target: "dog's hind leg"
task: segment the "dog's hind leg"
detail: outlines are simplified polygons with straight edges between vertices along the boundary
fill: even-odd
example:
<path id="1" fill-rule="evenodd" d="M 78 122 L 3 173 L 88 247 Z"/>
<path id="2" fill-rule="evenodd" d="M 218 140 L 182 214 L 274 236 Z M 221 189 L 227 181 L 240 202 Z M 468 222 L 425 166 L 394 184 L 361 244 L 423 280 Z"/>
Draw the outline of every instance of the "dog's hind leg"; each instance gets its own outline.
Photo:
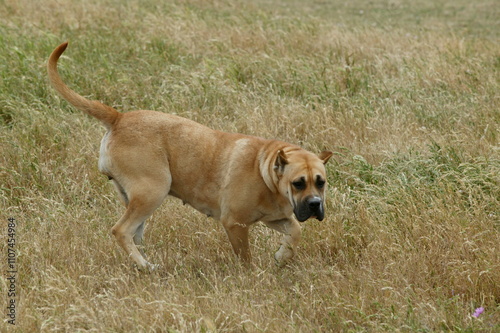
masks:
<path id="1" fill-rule="evenodd" d="M 133 240 L 139 251 L 144 258 L 146 258 L 146 256 L 143 249 L 143 238 L 145 226 L 145 221 L 141 223 L 137 229 L 134 235 Z"/>
<path id="2" fill-rule="evenodd" d="M 125 191 L 123 187 L 114 179 L 112 179 L 112 182 L 119 196 L 120 201 L 127 207 L 129 202 L 129 200 Z"/>
<path id="3" fill-rule="evenodd" d="M 278 266 L 282 266 L 295 256 L 296 248 L 301 238 L 301 227 L 298 221 L 292 218 L 288 218 L 290 219 L 286 219 L 269 222 L 264 222 L 268 227 L 273 229 L 279 232 L 284 234 L 282 239 L 280 248 L 275 254 L 275 259 Z"/>
<path id="4" fill-rule="evenodd" d="M 142 222 L 137 229 L 134 235 L 133 239 L 135 244 L 138 248 L 140 252 L 143 257 L 146 257 L 142 247 L 143 237 L 145 226 L 145 222 Z M 122 186 L 114 179 L 112 179 L 113 184 L 119 195 L 119 197 L 122 203 L 127 207 L 129 203 L 129 200 L 127 194 Z"/>
<path id="5" fill-rule="evenodd" d="M 139 269 L 145 269 L 154 267 L 150 263 L 149 264 L 136 246 L 142 243 L 142 236 L 144 229 L 145 220 L 152 215 L 155 209 L 159 207 L 168 193 L 169 186 L 166 184 L 162 185 L 157 182 L 150 181 L 145 183 L 136 183 L 133 188 L 126 192 L 129 202 L 125 213 L 112 229 L 112 233 L 116 238 L 118 243 L 133 260 L 137 265 Z"/>

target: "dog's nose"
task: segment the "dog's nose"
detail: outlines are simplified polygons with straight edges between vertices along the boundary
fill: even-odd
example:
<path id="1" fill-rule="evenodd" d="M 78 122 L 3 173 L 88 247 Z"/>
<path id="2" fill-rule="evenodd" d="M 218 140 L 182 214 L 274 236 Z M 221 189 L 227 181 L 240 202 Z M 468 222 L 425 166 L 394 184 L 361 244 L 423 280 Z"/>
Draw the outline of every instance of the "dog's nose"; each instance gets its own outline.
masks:
<path id="1" fill-rule="evenodd" d="M 322 201 L 321 198 L 317 197 L 312 197 L 312 198 L 308 200 L 308 205 L 311 210 L 317 210 L 320 206 Z"/>

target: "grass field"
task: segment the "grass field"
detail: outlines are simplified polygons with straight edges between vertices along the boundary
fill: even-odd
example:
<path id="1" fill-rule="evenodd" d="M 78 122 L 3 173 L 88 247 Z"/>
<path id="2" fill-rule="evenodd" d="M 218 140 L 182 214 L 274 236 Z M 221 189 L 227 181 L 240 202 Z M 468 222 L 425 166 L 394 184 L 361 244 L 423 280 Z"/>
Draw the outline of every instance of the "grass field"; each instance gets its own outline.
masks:
<path id="1" fill-rule="evenodd" d="M 1 332 L 495 332 L 500 331 L 500 7 L 495 0 L 416 1 L 180 0 L 176 1 L 154 0 L 0 0 L 0 240 Z M 59 63 L 62 77 L 75 91 L 125 112 L 136 109 L 152 109 L 184 116 L 216 129 L 281 139 L 317 152 L 327 148 L 336 154 L 327 167 L 329 182 L 326 220 L 303 223 L 303 238 L 293 263 L 281 269 L 272 260 L 281 236 L 259 224 L 251 230 L 252 268 L 247 270 L 235 259 L 221 224 L 169 197 L 147 223 L 145 250 L 150 260 L 162 266 L 151 274 L 136 271 L 109 232 L 124 210 L 106 177 L 97 172 L 99 144 L 104 130 L 95 119 L 89 118 L 58 97 L 48 84 L 45 63 L 52 49 L 67 39 L 71 44 Z M 9 248 L 15 252 L 15 280 L 9 280 Z M 15 303 L 15 325 L 9 324 L 9 303 Z M 472 314 L 481 306 L 485 311 L 476 318 Z M 16 226 L 8 230 L 9 218 L 15 218 Z"/>

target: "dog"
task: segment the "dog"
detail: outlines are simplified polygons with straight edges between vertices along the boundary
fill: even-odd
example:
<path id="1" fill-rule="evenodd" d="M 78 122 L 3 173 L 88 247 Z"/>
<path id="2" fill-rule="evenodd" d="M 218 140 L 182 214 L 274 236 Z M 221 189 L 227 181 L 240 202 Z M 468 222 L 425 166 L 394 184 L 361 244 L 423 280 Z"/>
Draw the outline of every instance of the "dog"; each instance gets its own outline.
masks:
<path id="1" fill-rule="evenodd" d="M 62 80 L 57 69 L 58 60 L 68 45 L 67 41 L 56 48 L 51 54 L 47 65 L 49 80 L 57 92 L 74 107 L 99 120 L 107 130 L 101 142 L 98 169 L 111 180 L 126 208 L 125 213 L 111 229 L 118 243 L 140 269 L 151 269 L 156 266 L 146 261 L 142 248 L 145 221 L 161 204 L 168 195 L 178 198 L 208 216 L 220 220 L 226 232 L 235 254 L 245 263 L 249 263 L 251 259 L 248 236 L 250 226 L 259 221 L 283 234 L 281 245 L 274 257 L 279 266 L 284 265 L 295 255 L 297 245 L 301 237 L 301 227 L 298 221 L 303 222 L 310 218 L 322 221 L 324 217 L 326 178 L 325 164 L 334 153 L 325 150 L 317 155 L 292 144 L 248 135 L 218 131 L 185 118 L 160 112 L 143 110 L 122 113 L 98 101 L 89 100 L 70 89 Z"/>

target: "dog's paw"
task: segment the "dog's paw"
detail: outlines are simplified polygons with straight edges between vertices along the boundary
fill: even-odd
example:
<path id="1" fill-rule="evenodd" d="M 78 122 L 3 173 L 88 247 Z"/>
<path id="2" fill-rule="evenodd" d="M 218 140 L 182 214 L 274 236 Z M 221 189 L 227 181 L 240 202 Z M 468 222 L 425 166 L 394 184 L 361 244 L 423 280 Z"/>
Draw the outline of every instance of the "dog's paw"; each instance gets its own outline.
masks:
<path id="1" fill-rule="evenodd" d="M 280 249 L 276 252 L 274 256 L 276 264 L 279 268 L 284 266 L 294 257 L 295 253 L 293 249 L 289 246 L 283 245 L 281 245 Z"/>
<path id="2" fill-rule="evenodd" d="M 160 265 L 158 264 L 153 264 L 148 262 L 146 267 L 147 271 L 152 272 L 157 271 L 160 267 Z"/>
<path id="3" fill-rule="evenodd" d="M 147 263 L 143 266 L 140 266 L 136 264 L 134 264 L 135 269 L 136 269 L 141 272 L 152 272 L 157 271 L 160 267 L 160 265 L 158 264 L 153 264 L 149 262 L 145 262 Z"/>

